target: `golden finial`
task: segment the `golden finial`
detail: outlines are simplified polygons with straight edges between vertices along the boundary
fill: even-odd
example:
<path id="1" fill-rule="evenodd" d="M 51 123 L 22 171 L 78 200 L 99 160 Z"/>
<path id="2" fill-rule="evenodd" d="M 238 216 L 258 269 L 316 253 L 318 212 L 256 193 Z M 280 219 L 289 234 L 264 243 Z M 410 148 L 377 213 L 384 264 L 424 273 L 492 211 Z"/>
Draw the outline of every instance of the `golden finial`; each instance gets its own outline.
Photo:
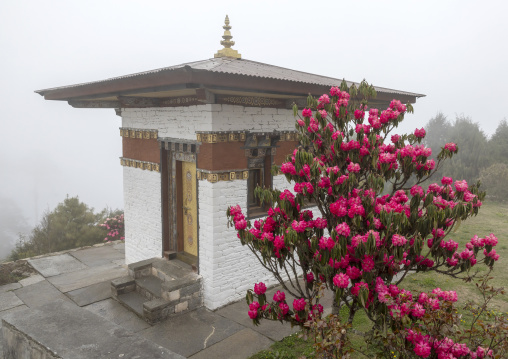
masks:
<path id="1" fill-rule="evenodd" d="M 235 43 L 234 41 L 231 41 L 232 37 L 230 30 L 232 26 L 229 26 L 229 20 L 228 15 L 226 15 L 225 22 L 225 26 L 223 26 L 224 31 L 224 35 L 222 36 L 223 40 L 219 43 L 225 47 L 218 51 L 214 56 L 215 58 L 222 57 L 229 57 L 241 59 L 241 54 L 238 53 L 238 51 L 231 48 Z"/>

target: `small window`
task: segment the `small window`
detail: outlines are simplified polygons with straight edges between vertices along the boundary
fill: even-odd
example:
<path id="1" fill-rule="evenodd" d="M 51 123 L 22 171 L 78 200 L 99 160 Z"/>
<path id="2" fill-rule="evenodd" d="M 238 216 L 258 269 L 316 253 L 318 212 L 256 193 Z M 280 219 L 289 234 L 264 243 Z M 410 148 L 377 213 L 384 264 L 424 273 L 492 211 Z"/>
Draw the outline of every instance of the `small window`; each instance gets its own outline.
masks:
<path id="1" fill-rule="evenodd" d="M 261 186 L 262 181 L 261 174 L 261 169 L 251 169 L 250 171 L 249 169 L 248 186 L 248 204 L 249 208 L 260 207 L 260 200 L 254 195 L 254 191 L 257 186 Z"/>
<path id="2" fill-rule="evenodd" d="M 264 169 L 249 169 L 248 188 L 248 194 L 247 198 L 248 202 L 248 217 L 252 218 L 264 216 L 266 215 L 266 209 L 265 211 L 266 204 L 261 205 L 260 199 L 255 196 L 254 192 L 257 186 L 261 186 L 262 188 L 264 181 Z"/>

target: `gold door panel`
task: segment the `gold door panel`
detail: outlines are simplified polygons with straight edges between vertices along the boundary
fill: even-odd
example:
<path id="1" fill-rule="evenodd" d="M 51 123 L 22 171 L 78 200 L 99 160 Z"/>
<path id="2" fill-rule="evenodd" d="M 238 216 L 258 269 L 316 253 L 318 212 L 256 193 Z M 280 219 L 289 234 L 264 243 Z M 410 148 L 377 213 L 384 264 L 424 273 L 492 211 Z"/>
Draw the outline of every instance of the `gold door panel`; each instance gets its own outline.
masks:
<path id="1" fill-rule="evenodd" d="M 197 216 L 196 185 L 196 164 L 191 162 L 182 162 L 182 180 L 183 202 L 183 232 L 184 252 L 192 255 L 197 256 L 197 250 L 198 246 L 197 239 Z"/>

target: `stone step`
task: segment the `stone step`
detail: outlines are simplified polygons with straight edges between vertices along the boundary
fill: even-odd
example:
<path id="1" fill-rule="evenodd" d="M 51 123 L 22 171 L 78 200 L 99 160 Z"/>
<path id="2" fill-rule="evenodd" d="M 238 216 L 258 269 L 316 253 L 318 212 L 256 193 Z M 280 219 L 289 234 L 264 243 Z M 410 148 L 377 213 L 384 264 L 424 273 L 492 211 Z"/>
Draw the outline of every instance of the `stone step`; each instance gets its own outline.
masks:
<path id="1" fill-rule="evenodd" d="M 164 252 L 164 256 L 167 260 L 171 260 L 176 258 L 177 254 L 177 252 L 171 251 L 166 251 Z"/>
<path id="2" fill-rule="evenodd" d="M 189 265 L 192 270 L 192 271 L 197 272 L 197 257 L 184 252 L 180 252 L 176 254 L 176 259 L 188 265 Z"/>
<path id="3" fill-rule="evenodd" d="M 201 277 L 193 270 L 192 266 L 178 259 L 167 260 L 160 258 L 153 258 L 128 265 L 130 277 L 123 277 L 113 281 L 111 285 L 113 297 L 126 307 L 130 309 L 140 317 L 151 324 L 164 320 L 171 316 L 175 315 L 201 307 L 203 303 L 201 292 Z"/>
<path id="4" fill-rule="evenodd" d="M 145 319 L 144 317 L 143 304 L 148 301 L 146 298 L 137 292 L 133 291 L 128 293 L 122 294 L 117 297 L 118 301 L 132 311 L 142 318 Z"/>
<path id="5" fill-rule="evenodd" d="M 167 260 L 155 261 L 152 264 L 152 272 L 164 281 L 168 281 L 173 279 L 177 279 L 186 277 L 194 273 L 191 266 L 177 259 L 174 260 L 166 261 Z"/>
<path id="6" fill-rule="evenodd" d="M 128 276 L 125 276 L 120 278 L 114 279 L 111 283 L 111 291 L 114 298 L 116 298 L 120 295 L 128 293 L 133 291 L 136 289 L 136 285 L 135 281 L 132 277 Z"/>
<path id="7" fill-rule="evenodd" d="M 135 280 L 136 286 L 136 291 L 141 294 L 145 297 L 150 300 L 157 298 L 161 298 L 161 290 L 162 280 L 159 278 L 151 275 L 149 276 L 142 277 Z"/>

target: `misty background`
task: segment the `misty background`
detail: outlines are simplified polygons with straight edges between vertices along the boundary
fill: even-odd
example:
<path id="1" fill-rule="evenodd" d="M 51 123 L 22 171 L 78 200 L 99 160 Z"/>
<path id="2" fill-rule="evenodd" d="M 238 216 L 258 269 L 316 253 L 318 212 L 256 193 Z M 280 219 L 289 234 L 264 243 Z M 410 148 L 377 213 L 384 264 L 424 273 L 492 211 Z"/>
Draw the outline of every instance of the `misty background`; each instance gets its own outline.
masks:
<path id="1" fill-rule="evenodd" d="M 225 14 L 229 15 L 236 49 L 247 59 L 307 72 L 359 82 L 364 78 L 374 85 L 425 94 L 415 105 L 415 114 L 407 116 L 398 133 L 409 132 L 422 127 L 440 111 L 453 120 L 457 114 L 469 117 L 490 136 L 503 118 L 508 118 L 506 85 L 508 81 L 507 61 L 508 3 L 504 1 L 433 1 L 381 1 L 377 0 L 349 1 L 231 1 L 157 1 L 103 0 L 79 1 L 57 0 L 0 1 L 0 84 L 2 139 L 0 146 L 0 258 L 8 254 L 19 233 L 27 233 L 40 219 L 45 210 L 51 210 L 68 195 L 75 196 L 98 211 L 105 207 L 123 208 L 122 169 L 118 159 L 121 155 L 120 119 L 112 109 L 74 109 L 65 102 L 44 100 L 35 90 L 87 82 L 209 58 L 219 49 Z"/>

